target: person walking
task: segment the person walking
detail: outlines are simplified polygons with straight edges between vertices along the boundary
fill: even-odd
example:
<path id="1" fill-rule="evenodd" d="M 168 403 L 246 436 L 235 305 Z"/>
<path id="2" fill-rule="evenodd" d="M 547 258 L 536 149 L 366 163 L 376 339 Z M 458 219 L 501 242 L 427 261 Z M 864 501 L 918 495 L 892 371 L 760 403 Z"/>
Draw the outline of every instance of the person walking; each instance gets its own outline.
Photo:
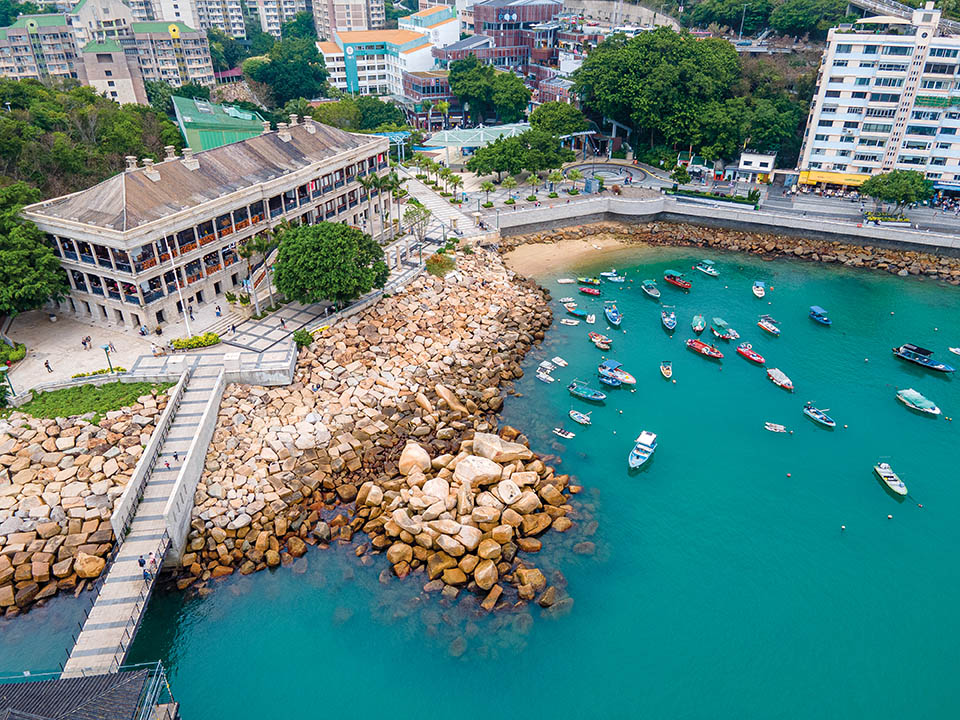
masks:
<path id="1" fill-rule="evenodd" d="M 155 554 L 151 551 L 148 556 L 149 567 L 152 572 L 156 570 L 157 560 Z"/>
<path id="2" fill-rule="evenodd" d="M 178 451 L 174 451 L 173 454 L 174 460 L 175 462 L 179 460 L 178 453 Z"/>
<path id="3" fill-rule="evenodd" d="M 44 360 L 44 366 L 46 369 L 48 373 L 53 373 L 52 367 L 51 366 L 48 360 Z"/>
<path id="4" fill-rule="evenodd" d="M 286 329 L 285 321 L 283 317 L 281 317 L 280 320 L 280 324 L 282 329 Z"/>
<path id="5" fill-rule="evenodd" d="M 165 467 L 166 469 L 170 469 L 170 465 L 169 461 L 165 461 Z"/>
<path id="6" fill-rule="evenodd" d="M 144 567 L 143 572 L 143 577 L 144 581 L 148 583 L 150 582 L 152 577 L 150 571 Z"/>
<path id="7" fill-rule="evenodd" d="M 236 332 L 236 328 L 235 324 L 231 324 L 230 329 L 231 334 L 235 334 Z"/>
<path id="8" fill-rule="evenodd" d="M 145 559 L 143 555 L 140 555 L 138 559 L 138 564 L 141 568 L 141 569 L 145 568 L 146 564 L 146 563 Z"/>
<path id="9" fill-rule="evenodd" d="M 112 342 L 112 341 L 108 343 L 108 348 L 111 353 L 116 353 L 117 351 L 115 346 Z"/>

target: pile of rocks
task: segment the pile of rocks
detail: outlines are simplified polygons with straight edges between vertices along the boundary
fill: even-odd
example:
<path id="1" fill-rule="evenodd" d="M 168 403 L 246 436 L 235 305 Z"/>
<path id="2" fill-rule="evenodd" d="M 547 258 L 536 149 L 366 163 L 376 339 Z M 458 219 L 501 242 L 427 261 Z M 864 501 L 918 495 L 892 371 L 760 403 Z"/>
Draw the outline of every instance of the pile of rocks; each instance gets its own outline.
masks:
<path id="1" fill-rule="evenodd" d="M 660 222 L 631 225 L 613 222 L 604 222 L 539 233 L 505 238 L 500 245 L 504 252 L 527 242 L 551 243 L 566 239 L 580 239 L 602 235 L 613 238 L 627 245 L 654 245 L 714 247 L 772 257 L 795 257 L 817 262 L 881 270 L 902 276 L 921 275 L 941 280 L 952 285 L 960 285 L 960 258 L 938 256 L 932 253 L 854 245 L 833 241 L 823 241 L 770 234 L 708 228 L 691 225 Z"/>
<path id="2" fill-rule="evenodd" d="M 108 413 L 98 424 L 91 424 L 92 415 L 57 419 L 35 419 L 17 411 L 0 424 L 0 609 L 10 616 L 65 589 L 79 592 L 103 570 L 114 539 L 109 519 L 116 499 L 121 495 L 154 428 L 155 419 L 166 404 L 166 395 L 144 395 L 132 406 Z"/>
<path id="3" fill-rule="evenodd" d="M 227 387 L 196 499 L 180 588 L 237 571 L 246 573 L 281 564 L 305 553 L 307 545 L 352 541 L 359 531 L 369 537 L 355 548 L 358 555 L 384 552 L 398 576 L 426 569 L 430 588 L 469 586 L 490 593 L 501 576 L 525 589 L 543 590 L 536 574 L 516 562 L 515 552 L 540 549 L 537 537 L 549 529 L 568 529 L 567 480 L 534 456 L 517 432 L 505 427 L 510 454 L 487 457 L 498 442 L 494 432 L 508 382 L 523 375 L 519 364 L 527 350 L 542 338 L 552 319 L 545 292 L 507 270 L 497 254 L 479 251 L 474 255 L 458 255 L 458 268 L 444 278 L 420 277 L 398 294 L 325 332 L 311 348 L 301 350 L 295 383 L 278 389 L 235 385 Z M 555 589 L 542 602 L 558 600 Z"/>

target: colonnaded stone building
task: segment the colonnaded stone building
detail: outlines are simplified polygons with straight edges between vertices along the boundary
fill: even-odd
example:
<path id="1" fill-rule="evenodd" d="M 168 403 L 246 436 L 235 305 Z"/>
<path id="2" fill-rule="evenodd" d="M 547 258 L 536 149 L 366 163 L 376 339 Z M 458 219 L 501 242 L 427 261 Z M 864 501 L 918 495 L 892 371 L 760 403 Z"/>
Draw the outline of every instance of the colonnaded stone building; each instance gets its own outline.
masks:
<path id="1" fill-rule="evenodd" d="M 69 276 L 71 292 L 59 305 L 59 311 L 104 323 L 152 329 L 178 320 L 187 306 L 221 301 L 222 294 L 241 284 L 247 271 L 236 250 L 240 244 L 286 220 L 294 224 L 330 221 L 362 226 L 367 219 L 367 194 L 358 179 L 387 169 L 388 140 L 384 137 L 354 134 L 291 115 L 291 124 L 280 123 L 275 132 L 266 124 L 262 135 L 203 152 L 184 151 L 179 158 L 170 145 L 162 162 L 129 157 L 127 170 L 86 190 L 27 206 L 21 214 L 43 230 Z"/>

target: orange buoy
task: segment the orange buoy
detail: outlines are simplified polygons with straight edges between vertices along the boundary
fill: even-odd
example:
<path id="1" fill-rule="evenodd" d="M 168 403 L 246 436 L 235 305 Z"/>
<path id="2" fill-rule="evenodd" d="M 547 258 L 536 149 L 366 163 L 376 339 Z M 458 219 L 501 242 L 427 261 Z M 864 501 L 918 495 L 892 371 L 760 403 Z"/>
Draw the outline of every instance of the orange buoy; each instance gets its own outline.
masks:
<path id="1" fill-rule="evenodd" d="M 923 508 L 923 504 L 919 503 L 918 502 L 918 507 L 921 508 Z"/>
<path id="2" fill-rule="evenodd" d="M 787 476 L 788 478 L 791 477 L 791 473 L 787 473 Z"/>

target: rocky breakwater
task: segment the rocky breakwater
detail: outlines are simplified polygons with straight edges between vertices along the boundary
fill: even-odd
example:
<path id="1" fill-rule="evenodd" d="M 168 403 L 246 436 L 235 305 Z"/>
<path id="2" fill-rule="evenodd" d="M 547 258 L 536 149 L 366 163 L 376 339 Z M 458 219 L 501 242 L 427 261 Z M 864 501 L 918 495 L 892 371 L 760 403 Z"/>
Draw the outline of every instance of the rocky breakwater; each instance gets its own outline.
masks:
<path id="1" fill-rule="evenodd" d="M 17 411 L 0 424 L 0 609 L 9 617 L 64 590 L 79 593 L 103 572 L 114 540 L 110 519 L 115 501 L 122 493 L 153 430 L 155 420 L 166 404 L 166 396 L 144 395 L 133 406 L 109 413 L 95 425 L 89 416 L 38 420 Z"/>
<path id="2" fill-rule="evenodd" d="M 625 245 L 655 245 L 712 247 L 770 257 L 788 257 L 828 264 L 839 264 L 849 267 L 873 269 L 903 276 L 924 276 L 954 285 L 960 285 L 960 258 L 940 256 L 935 253 L 848 244 L 836 241 L 826 241 L 765 233 L 754 233 L 734 230 L 707 228 L 688 224 L 660 222 L 631 225 L 613 222 L 602 222 L 539 233 L 503 238 L 500 249 L 505 252 L 524 243 L 552 243 L 564 240 L 581 239 L 603 235 L 614 238 Z"/>
<path id="3" fill-rule="evenodd" d="M 562 591 L 545 587 L 544 574 L 523 557 L 539 550 L 546 532 L 569 530 L 577 510 L 569 503 L 570 482 L 532 452 L 519 432 L 505 426 L 497 436 L 497 416 L 512 380 L 523 376 L 519 364 L 529 347 L 541 340 L 552 319 L 545 292 L 506 269 L 498 255 L 480 251 L 457 257 L 457 269 L 442 279 L 428 276 L 412 281 L 406 290 L 323 333 L 312 347 L 300 351 L 295 383 L 281 388 L 228 385 L 196 497 L 191 529 L 178 583 L 183 588 L 236 572 L 244 574 L 292 562 L 312 545 L 352 544 L 362 563 L 384 562 L 385 577 L 420 577 L 426 591 L 439 590 L 451 597 L 464 588 L 476 591 L 490 609 L 503 597 L 538 598 L 543 605 L 561 604 Z"/>

